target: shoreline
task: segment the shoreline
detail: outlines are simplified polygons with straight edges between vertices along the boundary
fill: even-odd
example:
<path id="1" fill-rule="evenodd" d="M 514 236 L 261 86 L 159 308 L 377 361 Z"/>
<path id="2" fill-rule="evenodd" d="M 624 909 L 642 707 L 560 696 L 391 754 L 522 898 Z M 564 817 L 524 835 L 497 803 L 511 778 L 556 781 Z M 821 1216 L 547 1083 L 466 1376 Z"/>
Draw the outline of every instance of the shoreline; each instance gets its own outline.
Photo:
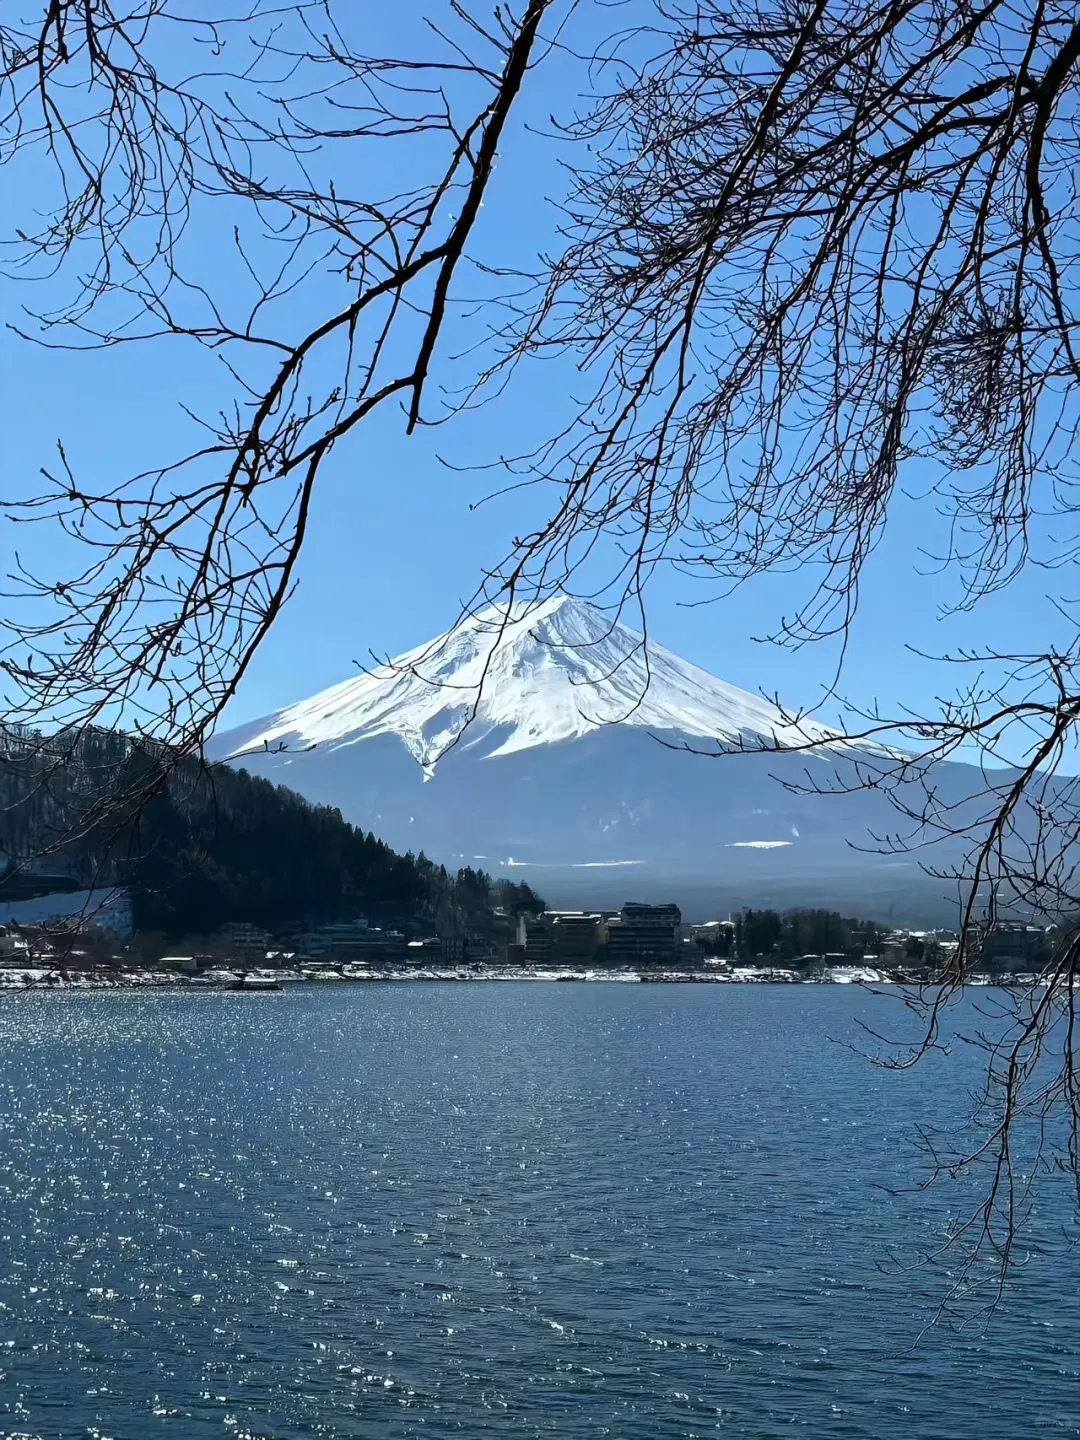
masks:
<path id="1" fill-rule="evenodd" d="M 743 984 L 790 985 L 878 985 L 915 986 L 933 983 L 915 976 L 863 966 L 830 967 L 812 976 L 780 967 L 742 966 L 710 971 L 670 969 L 630 970 L 487 966 L 475 970 L 458 967 L 429 967 L 413 969 L 345 969 L 314 972 L 218 969 L 200 975 L 154 970 L 60 972 L 39 967 L 20 967 L 0 971 L 0 993 L 58 992 L 279 993 L 298 988 L 378 984 L 457 983 L 612 983 L 736 985 Z M 1035 974 L 976 974 L 965 983 L 973 986 L 1011 988 L 1041 983 Z M 248 991 L 240 982 L 245 974 L 276 982 L 274 988 L 252 986 Z"/>

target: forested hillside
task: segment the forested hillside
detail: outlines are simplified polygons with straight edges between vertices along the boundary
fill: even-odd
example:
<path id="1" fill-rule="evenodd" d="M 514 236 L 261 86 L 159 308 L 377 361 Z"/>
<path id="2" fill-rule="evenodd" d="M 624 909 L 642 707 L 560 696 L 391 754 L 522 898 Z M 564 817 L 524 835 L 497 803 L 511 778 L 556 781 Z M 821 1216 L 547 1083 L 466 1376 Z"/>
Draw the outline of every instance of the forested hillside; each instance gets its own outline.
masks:
<path id="1" fill-rule="evenodd" d="M 19 887 L 21 865 L 39 856 L 38 867 L 68 874 L 84 886 L 124 883 L 131 891 L 136 927 L 171 934 L 208 933 L 231 921 L 245 920 L 274 931 L 289 924 L 323 922 L 365 915 L 372 921 L 424 929 L 492 931 L 496 927 L 495 904 L 532 906 L 534 898 L 526 886 L 493 885 L 489 876 L 467 868 L 453 874 L 421 855 L 399 855 L 375 836 L 347 823 L 335 808 L 312 805 L 289 790 L 235 769 L 184 762 L 160 785 L 157 757 L 146 747 L 110 732 L 97 732 L 68 743 L 64 736 L 7 735 L 0 746 L 0 846 L 8 860 L 0 891 Z"/>

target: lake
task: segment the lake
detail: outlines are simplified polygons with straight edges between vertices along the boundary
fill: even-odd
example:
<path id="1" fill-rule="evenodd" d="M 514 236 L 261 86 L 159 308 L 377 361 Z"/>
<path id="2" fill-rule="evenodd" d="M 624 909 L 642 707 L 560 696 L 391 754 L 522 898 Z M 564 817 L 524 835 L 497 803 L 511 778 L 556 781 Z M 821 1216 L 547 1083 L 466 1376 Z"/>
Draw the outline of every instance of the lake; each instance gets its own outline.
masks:
<path id="1" fill-rule="evenodd" d="M 10 994 L 0 1002 L 0 1436 L 137 1440 L 147 1436 L 287 1440 L 311 1437 L 609 1436 L 624 1440 L 704 1436 L 983 1440 L 1080 1433 L 1080 1262 L 1066 1185 L 1049 1181 L 1041 1194 L 1025 1266 L 985 1330 L 923 1329 L 949 1285 L 948 1266 L 905 1268 L 970 1198 L 961 1184 L 910 1192 L 921 1171 L 911 1138 L 915 1124 L 963 1119 L 978 1058 L 966 1047 L 903 1075 L 869 1065 L 859 1020 L 878 1026 L 897 1017 L 894 1002 L 848 987 L 457 984 L 303 987 L 278 994 Z"/>

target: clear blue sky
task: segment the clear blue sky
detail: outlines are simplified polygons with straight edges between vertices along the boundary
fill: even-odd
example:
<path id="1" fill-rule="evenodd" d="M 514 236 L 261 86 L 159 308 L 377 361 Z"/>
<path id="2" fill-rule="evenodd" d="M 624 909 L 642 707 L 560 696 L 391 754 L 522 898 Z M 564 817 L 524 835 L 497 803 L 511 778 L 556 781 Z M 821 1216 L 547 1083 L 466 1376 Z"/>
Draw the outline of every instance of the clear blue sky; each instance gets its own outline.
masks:
<path id="1" fill-rule="evenodd" d="M 474 512 L 468 507 L 496 484 L 494 476 L 467 469 L 513 447 L 516 436 L 561 402 L 567 377 L 550 368 L 500 402 L 445 427 L 406 439 L 398 411 L 383 411 L 338 449 L 321 477 L 296 595 L 265 644 L 226 719 L 233 724 L 258 716 L 343 679 L 373 651 L 394 654 L 443 630 L 522 523 L 522 501 L 511 497 Z M 211 406 L 225 392 L 214 364 L 179 341 L 73 357 L 37 350 L 5 333 L 0 345 L 3 386 L 3 460 L 5 493 L 27 493 L 40 466 L 53 463 L 55 440 L 62 437 L 80 474 L 92 480 L 119 475 L 180 445 L 187 430 L 180 403 Z M 1045 596 L 1052 575 L 1033 570 L 1008 592 L 969 614 L 942 621 L 940 608 L 958 596 L 953 579 L 931 574 L 920 550 L 943 531 L 931 502 L 900 498 L 886 539 L 870 566 L 843 679 L 843 691 L 859 702 L 926 707 L 956 683 L 945 667 L 917 658 L 905 646 L 936 652 L 987 643 L 1024 650 L 1047 644 L 1062 625 Z M 677 577 L 659 574 L 650 590 L 653 638 L 728 681 L 750 690 L 778 691 L 790 704 L 814 703 L 831 671 L 833 654 L 815 646 L 794 654 L 754 642 L 805 592 L 798 576 L 776 576 L 715 606 L 685 608 L 707 592 Z M 550 241 L 553 217 L 548 202 L 563 184 L 550 142 L 521 128 L 569 105 L 564 72 L 554 65 L 536 76 L 481 219 L 478 241 L 484 254 L 533 255 Z M 363 7 L 366 48 L 374 50 L 388 40 L 400 50 L 420 43 L 412 7 Z M 68 551 L 51 530 L 0 529 L 6 570 L 17 544 L 38 569 L 62 571 Z M 4 319 L 16 319 L 25 291 L 6 280 L 2 291 Z M 467 470 L 459 475 L 437 463 L 440 454 Z M 912 472 L 907 481 L 916 490 L 922 477 Z"/>

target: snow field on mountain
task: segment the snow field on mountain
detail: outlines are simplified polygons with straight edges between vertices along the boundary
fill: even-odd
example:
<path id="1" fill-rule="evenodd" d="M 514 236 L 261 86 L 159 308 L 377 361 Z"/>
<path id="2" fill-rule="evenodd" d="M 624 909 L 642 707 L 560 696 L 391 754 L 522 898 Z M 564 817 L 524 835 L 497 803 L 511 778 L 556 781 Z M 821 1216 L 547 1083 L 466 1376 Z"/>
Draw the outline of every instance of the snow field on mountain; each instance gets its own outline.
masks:
<path id="1" fill-rule="evenodd" d="M 797 723 L 772 703 L 728 684 L 650 641 L 588 602 L 561 596 L 530 607 L 520 605 L 509 611 L 490 606 L 440 637 L 385 664 L 284 709 L 245 732 L 243 748 L 350 745 L 384 734 L 398 734 L 419 764 L 429 772 L 452 745 L 474 745 L 498 729 L 498 743 L 486 753 L 493 757 L 576 739 L 604 725 L 618 724 L 679 733 L 726 745 L 754 746 L 840 739 L 838 732 L 806 719 Z"/>

